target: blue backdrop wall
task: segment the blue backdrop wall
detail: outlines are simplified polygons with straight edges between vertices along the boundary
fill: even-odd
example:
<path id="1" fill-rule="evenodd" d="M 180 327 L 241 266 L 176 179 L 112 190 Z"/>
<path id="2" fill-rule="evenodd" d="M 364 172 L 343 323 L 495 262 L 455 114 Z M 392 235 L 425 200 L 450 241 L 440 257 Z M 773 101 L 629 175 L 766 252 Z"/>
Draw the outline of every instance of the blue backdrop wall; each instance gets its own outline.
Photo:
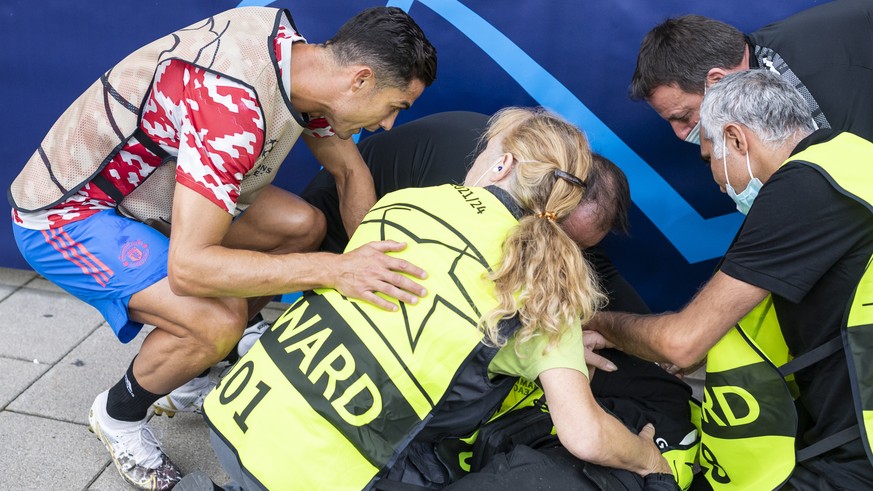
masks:
<path id="1" fill-rule="evenodd" d="M 585 129 L 595 149 L 615 161 L 629 177 L 633 201 L 630 237 L 608 237 L 606 247 L 615 264 L 655 311 L 680 308 L 708 277 L 742 220 L 730 200 L 717 189 L 706 166 L 701 164 L 697 147 L 680 141 L 646 104 L 630 101 L 626 95 L 640 40 L 651 27 L 670 16 L 696 13 L 727 21 L 747 33 L 820 2 L 814 0 L 705 2 L 690 0 L 521 0 L 510 2 L 487 0 L 327 0 L 323 1 L 153 0 L 146 2 L 126 0 L 48 1 L 6 0 L 0 6 L 0 163 L 0 182 L 5 190 L 61 112 L 103 72 L 140 45 L 225 9 L 246 5 L 268 5 L 290 9 L 302 34 L 312 43 L 327 40 L 344 21 L 366 7 L 385 4 L 403 8 L 414 17 L 439 51 L 438 79 L 410 110 L 398 117 L 398 124 L 436 111 L 467 110 L 489 113 L 508 105 L 546 105 Z M 299 192 L 318 168 L 302 144 L 290 154 L 275 183 Z M 10 234 L 8 203 L 0 218 L 0 266 L 27 268 Z"/>

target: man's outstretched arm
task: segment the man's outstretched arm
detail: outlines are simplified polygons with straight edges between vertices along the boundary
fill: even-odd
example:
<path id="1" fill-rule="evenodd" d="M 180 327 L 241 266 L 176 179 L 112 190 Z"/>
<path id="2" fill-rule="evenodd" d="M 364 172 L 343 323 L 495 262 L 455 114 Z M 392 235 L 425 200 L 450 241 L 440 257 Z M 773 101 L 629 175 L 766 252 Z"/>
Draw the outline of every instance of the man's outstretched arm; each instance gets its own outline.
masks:
<path id="1" fill-rule="evenodd" d="M 585 328 L 601 334 L 607 342 L 629 353 L 644 359 L 659 362 L 668 362 L 680 367 L 690 367 L 705 357 L 707 352 L 744 316 L 767 296 L 767 291 L 718 272 L 681 311 L 650 315 L 639 315 L 615 312 L 601 312 Z M 594 334 L 586 333 L 586 344 L 601 344 Z"/>

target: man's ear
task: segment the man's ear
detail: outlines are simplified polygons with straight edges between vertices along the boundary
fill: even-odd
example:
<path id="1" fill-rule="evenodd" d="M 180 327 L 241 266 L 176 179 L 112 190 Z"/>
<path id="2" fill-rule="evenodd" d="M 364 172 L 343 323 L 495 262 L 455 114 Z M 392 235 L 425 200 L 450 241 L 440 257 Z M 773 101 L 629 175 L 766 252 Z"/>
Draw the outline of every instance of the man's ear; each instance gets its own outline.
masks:
<path id="1" fill-rule="evenodd" d="M 732 123 L 728 123 L 724 128 L 727 148 L 731 151 L 735 151 L 744 156 L 748 150 L 748 142 L 746 138 L 746 135 L 742 130 L 739 125 Z"/>
<path id="2" fill-rule="evenodd" d="M 727 73 L 724 69 L 719 67 L 716 67 L 709 70 L 706 77 L 705 81 L 706 87 L 710 87 L 722 79 Z"/>
<path id="3" fill-rule="evenodd" d="M 366 66 L 358 66 L 353 73 L 352 87 L 351 85 L 352 92 L 356 92 L 359 90 L 375 86 L 375 78 L 372 69 Z"/>

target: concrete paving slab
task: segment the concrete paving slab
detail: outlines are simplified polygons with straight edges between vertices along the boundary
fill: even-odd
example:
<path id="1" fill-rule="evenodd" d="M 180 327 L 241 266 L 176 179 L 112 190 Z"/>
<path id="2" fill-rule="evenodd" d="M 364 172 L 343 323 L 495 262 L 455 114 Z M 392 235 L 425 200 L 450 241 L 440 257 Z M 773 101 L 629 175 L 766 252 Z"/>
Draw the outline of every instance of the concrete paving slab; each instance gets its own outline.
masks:
<path id="1" fill-rule="evenodd" d="M 77 423 L 84 423 L 87 412 L 96 395 L 113 385 L 123 374 L 138 351 L 143 340 L 152 327 L 148 326 L 129 344 L 121 344 L 104 322 L 77 346 L 59 361 L 41 378 L 24 392 L 8 407 L 12 410 Z M 285 311 L 286 305 L 277 303 L 264 310 L 264 317 L 272 322 Z M 4 402 L 0 391 L 0 403 Z"/>
<path id="2" fill-rule="evenodd" d="M 195 470 L 203 470 L 218 484 L 226 483 L 229 479 L 216 458 L 209 440 L 209 432 L 207 424 L 201 415 L 190 413 L 178 413 L 172 419 L 164 416 L 155 416 L 151 418 L 150 425 L 163 435 L 162 442 L 165 451 L 186 474 Z"/>
<path id="3" fill-rule="evenodd" d="M 36 359 L 43 363 L 55 363 L 69 352 L 103 322 L 102 316 L 95 309 L 67 294 L 24 287 L 0 303 L 0 339 L 5 340 L 0 345 L 0 356 L 31 361 Z"/>
<path id="4" fill-rule="evenodd" d="M 283 302 L 272 302 L 266 306 L 261 312 L 264 319 L 268 321 L 273 322 L 285 312 L 291 304 Z"/>
<path id="5" fill-rule="evenodd" d="M 12 286 L 22 286 L 28 282 L 39 276 L 35 271 L 9 268 L 0 268 L 0 284 Z"/>
<path id="6" fill-rule="evenodd" d="M 128 485 L 121 477 L 113 464 L 109 463 L 94 482 L 87 488 L 87 491 L 132 491 L 135 489 Z"/>
<path id="7" fill-rule="evenodd" d="M 121 344 L 105 322 L 97 328 L 78 345 L 58 362 L 42 377 L 18 397 L 8 408 L 12 410 L 85 425 L 88 410 L 96 396 L 116 383 L 124 374 L 131 361 L 138 351 L 145 334 L 141 334 L 128 344 Z"/>
<path id="8" fill-rule="evenodd" d="M 705 363 L 695 371 L 685 376 L 684 380 L 691 386 L 693 397 L 699 401 L 703 402 L 703 388 L 705 380 L 706 367 Z"/>
<path id="9" fill-rule="evenodd" d="M 4 285 L 0 284 L 0 302 L 7 298 L 21 287 Z"/>
<path id="10" fill-rule="evenodd" d="M 30 362 L 5 358 L 0 358 L 0 409 L 3 409 L 49 369 L 50 365 L 36 364 Z"/>
<path id="11" fill-rule="evenodd" d="M 24 285 L 38 276 L 35 272 L 31 271 L 7 268 L 0 268 L 0 302 L 16 291 Z"/>
<path id="12" fill-rule="evenodd" d="M 58 293 L 66 293 L 64 290 L 53 283 L 40 276 L 37 276 L 24 285 L 28 288 L 34 289 L 42 291 Z"/>
<path id="13" fill-rule="evenodd" d="M 87 489 L 90 484 L 103 470 L 109 461 L 109 457 L 101 443 L 88 432 L 86 426 L 20 414 L 7 410 L 0 413 L 0 439 L 3 443 L 3 450 L 0 454 L 0 489 L 30 491 Z M 116 486 L 115 491 L 124 489 Z"/>

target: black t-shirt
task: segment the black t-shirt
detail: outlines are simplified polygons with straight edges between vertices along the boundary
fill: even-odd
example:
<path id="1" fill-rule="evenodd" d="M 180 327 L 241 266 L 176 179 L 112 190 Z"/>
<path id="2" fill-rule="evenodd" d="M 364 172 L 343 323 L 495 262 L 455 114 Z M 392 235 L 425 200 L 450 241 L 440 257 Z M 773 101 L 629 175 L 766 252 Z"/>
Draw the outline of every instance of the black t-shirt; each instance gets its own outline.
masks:
<path id="1" fill-rule="evenodd" d="M 775 172 L 761 190 L 721 266 L 721 271 L 737 279 L 770 291 L 787 345 L 796 357 L 839 335 L 847 305 L 873 251 L 873 215 L 863 205 L 839 193 L 820 172 L 809 166 L 797 163 L 788 163 Z M 810 418 L 798 429 L 802 447 L 857 423 L 852 398 L 845 355 L 841 352 L 795 374 L 801 393 L 798 405 Z M 796 151 L 828 138 L 830 132 L 820 131 L 805 140 Z"/>
<path id="2" fill-rule="evenodd" d="M 873 140 L 873 44 L 873 3 L 869 0 L 836 0 L 816 6 L 764 27 L 748 36 L 751 44 L 772 49 L 781 57 L 802 85 L 806 88 L 823 112 L 831 128 L 838 131 L 849 131 L 866 139 Z M 753 52 L 750 57 L 751 68 L 759 68 Z M 786 76 L 794 85 L 796 80 Z"/>
<path id="3" fill-rule="evenodd" d="M 424 187 L 452 183 L 462 183 L 466 173 L 477 153 L 477 142 L 488 121 L 488 115 L 466 111 L 451 111 L 432 115 L 395 127 L 389 132 L 380 132 L 361 140 L 358 148 L 373 177 L 377 199 L 395 190 L 411 187 Z M 342 252 L 349 240 L 341 218 L 335 181 L 330 173 L 322 169 L 301 194 L 302 198 L 322 211 L 327 219 L 327 235 L 321 249 L 326 251 L 338 253 Z"/>

